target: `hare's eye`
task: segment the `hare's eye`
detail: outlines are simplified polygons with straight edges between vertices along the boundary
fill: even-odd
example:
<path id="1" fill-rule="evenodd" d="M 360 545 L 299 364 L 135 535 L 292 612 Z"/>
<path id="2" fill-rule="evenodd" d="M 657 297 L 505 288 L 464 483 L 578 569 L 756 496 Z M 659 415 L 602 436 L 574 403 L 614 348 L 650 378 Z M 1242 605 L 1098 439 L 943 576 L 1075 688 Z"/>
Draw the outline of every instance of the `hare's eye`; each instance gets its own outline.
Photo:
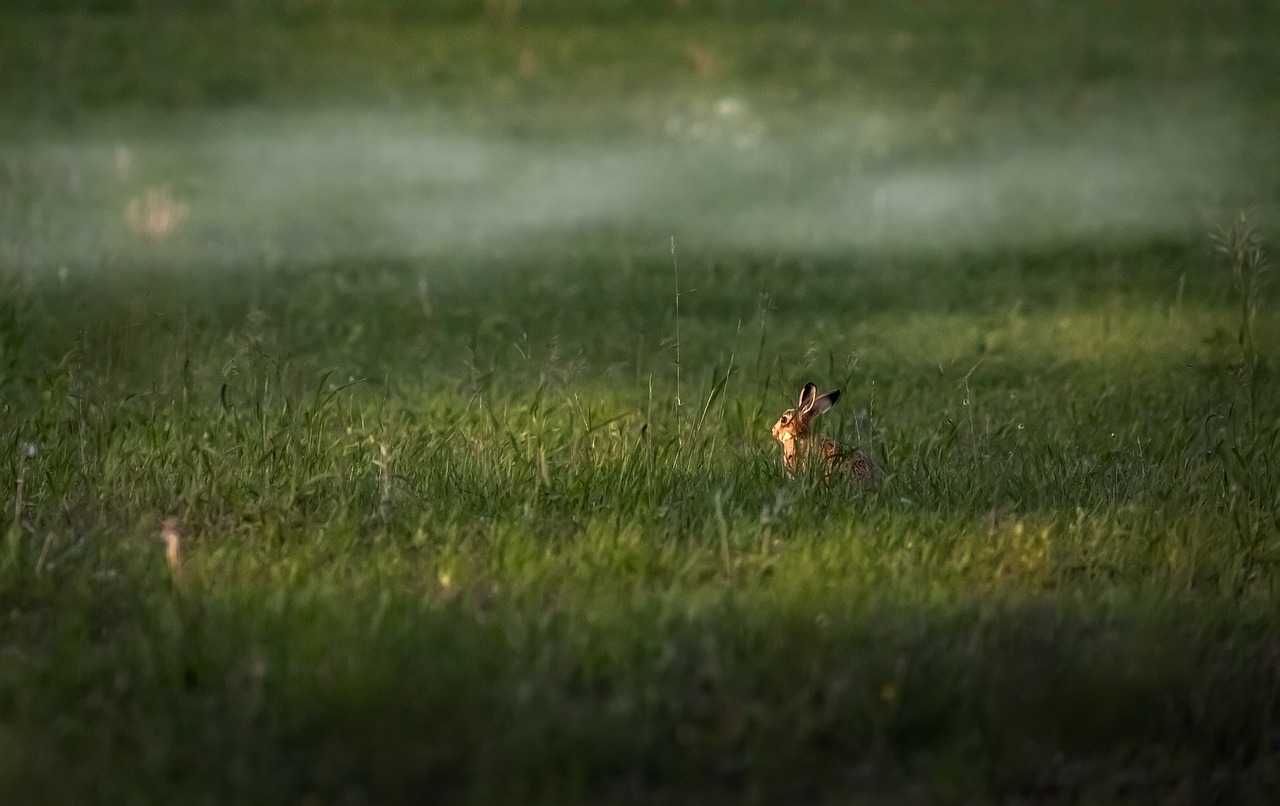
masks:
<path id="1" fill-rule="evenodd" d="M 784 425 L 788 424 L 791 420 L 791 415 L 787 414 L 783 414 L 781 418 L 780 417 L 780 422 Z"/>

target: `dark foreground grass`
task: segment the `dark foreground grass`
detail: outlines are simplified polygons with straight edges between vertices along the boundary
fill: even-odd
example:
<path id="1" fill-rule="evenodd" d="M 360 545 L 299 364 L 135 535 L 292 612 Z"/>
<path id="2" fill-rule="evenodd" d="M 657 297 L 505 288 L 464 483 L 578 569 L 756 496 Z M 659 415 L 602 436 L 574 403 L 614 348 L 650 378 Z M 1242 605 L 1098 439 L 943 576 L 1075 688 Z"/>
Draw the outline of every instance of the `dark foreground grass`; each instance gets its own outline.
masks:
<path id="1" fill-rule="evenodd" d="M 1004 25 L 1045 38 L 1036 16 L 872 17 L 862 32 L 833 4 L 770 32 L 768 5 L 720 4 L 725 14 L 644 22 L 649 6 L 618 4 L 629 28 L 553 27 L 565 4 L 530 13 L 530 31 L 501 20 L 423 23 L 378 11 L 333 17 L 301 3 L 276 16 L 240 6 L 266 47 L 225 53 L 181 47 L 207 21 L 216 37 L 244 23 L 162 14 L 169 35 L 137 39 L 137 3 L 106 13 L 24 14 L 4 30 L 8 101 L 29 114 L 6 129 L 0 188 L 0 491 L 0 799 L 7 803 L 826 802 L 1268 802 L 1280 781 L 1280 399 L 1274 374 L 1280 326 L 1250 248 L 1215 252 L 1202 215 L 1239 202 L 1274 207 L 1276 162 L 1266 136 L 1235 127 L 1267 115 L 1267 15 L 1146 12 L 1167 26 L 1140 36 L 1126 15 L 1113 36 L 1048 47 L 984 48 Z M 716 198 L 742 188 L 691 188 L 685 206 L 552 228 L 536 215 L 496 242 L 361 240 L 327 227 L 387 194 L 437 193 L 389 172 L 346 189 L 346 199 L 258 215 L 280 229 L 220 229 L 218 163 L 182 138 L 205 122 L 248 124 L 262 109 L 205 117 L 211 104 L 351 102 L 349 86 L 311 71 L 346 60 L 405 105 L 436 103 L 483 137 L 494 117 L 541 143 L 603 137 L 677 98 L 758 90 L 779 139 L 848 114 L 848 74 L 911 107 L 930 97 L 939 76 L 972 87 L 963 104 L 856 157 L 891 172 L 981 156 L 985 132 L 1079 125 L 1093 114 L 1175 97 L 1200 110 L 1205 87 L 1233 83 L 1232 119 L 1205 158 L 1168 217 L 1108 203 L 1097 229 L 1036 214 L 1052 190 L 1032 193 L 1013 233 L 984 226 L 957 240 L 931 229 L 886 240 L 716 238 Z M 767 427 L 808 379 L 845 391 L 824 430 L 876 451 L 889 476 L 874 492 L 785 477 Z M 133 239 L 118 214 L 131 193 L 172 176 L 192 222 L 168 240 Z M 133 142 L 142 179 L 112 180 L 115 138 Z M 43 95 L 27 80 L 55 40 L 67 46 Z M 823 164 L 794 159 L 786 191 L 821 185 Z M 678 380 L 671 230 L 681 235 Z M 166 564 L 162 519 L 178 520 L 180 564 Z M 91 68 L 136 39 L 135 59 L 115 73 Z M 535 47 L 541 67 L 511 85 L 523 46 Z M 824 160 L 864 146 L 866 138 L 827 144 L 812 138 Z M 435 55 L 402 62 L 390 43 L 408 41 Z M 929 57 L 893 31 L 920 23 Z M 796 63 L 770 67 L 764 40 Z M 1072 13 L 1063 30 L 1082 37 L 1088 19 Z M 713 143 L 686 164 L 716 160 Z"/>

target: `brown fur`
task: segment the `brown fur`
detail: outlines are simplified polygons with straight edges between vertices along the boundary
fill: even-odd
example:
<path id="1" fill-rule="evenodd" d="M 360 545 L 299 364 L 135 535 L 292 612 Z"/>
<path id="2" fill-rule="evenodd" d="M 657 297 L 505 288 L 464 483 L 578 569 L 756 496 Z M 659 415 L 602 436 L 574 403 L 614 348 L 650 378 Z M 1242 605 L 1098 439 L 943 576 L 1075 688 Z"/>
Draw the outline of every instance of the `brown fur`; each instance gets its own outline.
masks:
<path id="1" fill-rule="evenodd" d="M 819 396 L 815 384 L 807 383 L 802 389 L 796 407 L 785 410 L 772 427 L 772 436 L 782 447 L 784 467 L 789 475 L 794 475 L 803 463 L 816 455 L 824 464 L 826 478 L 831 479 L 839 472 L 847 473 L 850 478 L 865 486 L 874 486 L 880 480 L 881 472 L 871 455 L 859 448 L 842 446 L 834 440 L 814 437 L 812 426 L 814 418 L 828 411 L 840 398 L 840 390 L 836 389 Z"/>

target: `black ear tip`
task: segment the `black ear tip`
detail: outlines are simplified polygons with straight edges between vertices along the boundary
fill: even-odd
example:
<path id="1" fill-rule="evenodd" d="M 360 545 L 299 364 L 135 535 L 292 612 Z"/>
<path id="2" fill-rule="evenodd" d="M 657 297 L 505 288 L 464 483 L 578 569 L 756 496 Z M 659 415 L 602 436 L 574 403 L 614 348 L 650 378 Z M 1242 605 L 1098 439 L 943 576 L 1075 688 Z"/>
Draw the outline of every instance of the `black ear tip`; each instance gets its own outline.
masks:
<path id="1" fill-rule="evenodd" d="M 833 404 L 838 401 L 841 395 L 841 389 L 832 389 L 827 395 Z"/>

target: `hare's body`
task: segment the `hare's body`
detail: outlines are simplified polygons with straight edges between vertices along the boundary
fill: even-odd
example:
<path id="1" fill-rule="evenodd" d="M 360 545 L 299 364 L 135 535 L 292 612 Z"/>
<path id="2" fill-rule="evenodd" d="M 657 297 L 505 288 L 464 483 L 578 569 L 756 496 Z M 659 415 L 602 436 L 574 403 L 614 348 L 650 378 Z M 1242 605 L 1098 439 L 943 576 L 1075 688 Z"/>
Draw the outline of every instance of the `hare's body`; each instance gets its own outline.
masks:
<path id="1" fill-rule="evenodd" d="M 842 472 L 864 486 L 873 486 L 880 480 L 881 472 L 871 455 L 860 448 L 844 446 L 834 440 L 815 436 L 812 431 L 812 420 L 828 410 L 839 400 L 840 390 L 834 390 L 819 396 L 815 384 L 807 383 L 802 389 L 797 406 L 784 412 L 772 427 L 772 435 L 782 448 L 784 468 L 793 476 L 804 463 L 815 458 L 823 462 L 826 478 L 831 478 Z"/>

